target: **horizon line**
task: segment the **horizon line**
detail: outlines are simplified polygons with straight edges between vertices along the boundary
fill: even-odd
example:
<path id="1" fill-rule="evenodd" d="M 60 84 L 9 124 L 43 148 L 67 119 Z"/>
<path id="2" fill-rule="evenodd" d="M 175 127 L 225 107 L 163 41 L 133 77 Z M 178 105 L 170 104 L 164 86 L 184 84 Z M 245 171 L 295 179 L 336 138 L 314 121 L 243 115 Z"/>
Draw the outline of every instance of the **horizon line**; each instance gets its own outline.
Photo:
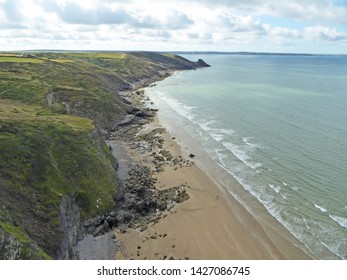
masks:
<path id="1" fill-rule="evenodd" d="M 163 53 L 186 54 L 214 54 L 219 55 L 217 54 L 234 55 L 285 55 L 308 56 L 347 56 L 347 53 L 343 54 L 344 53 L 335 53 L 337 54 L 329 53 L 311 53 L 289 52 L 280 52 L 246 51 L 184 51 L 180 50 L 172 51 L 145 50 L 113 50 L 91 49 L 87 49 L 89 50 L 83 49 L 79 50 L 73 49 L 34 49 L 30 50 L 0 50 L 0 53 L 4 53 L 9 52 L 9 53 L 30 52 L 88 52 L 129 52 L 127 53 L 136 52 L 144 52 Z"/>

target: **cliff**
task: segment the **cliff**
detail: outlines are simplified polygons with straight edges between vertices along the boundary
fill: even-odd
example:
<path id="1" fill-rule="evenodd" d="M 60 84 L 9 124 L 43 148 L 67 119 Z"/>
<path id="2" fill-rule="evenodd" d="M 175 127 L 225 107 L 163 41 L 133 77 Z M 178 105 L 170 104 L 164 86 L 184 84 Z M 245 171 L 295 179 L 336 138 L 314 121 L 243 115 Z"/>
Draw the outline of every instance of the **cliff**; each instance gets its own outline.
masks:
<path id="1" fill-rule="evenodd" d="M 122 92 L 134 89 L 141 85 L 145 85 L 165 77 L 173 70 L 193 69 L 205 66 L 200 62 L 195 63 L 178 56 L 144 52 L 117 53 L 113 52 L 102 53 L 98 52 L 66 53 L 39 53 L 32 57 L 19 57 L 15 55 L 0 55 L 0 225 L 0 259 L 71 259 L 78 258 L 78 253 L 75 249 L 77 243 L 85 234 L 84 221 L 102 217 L 114 209 L 121 183 L 115 172 L 118 164 L 104 140 L 110 130 L 130 115 L 146 117 L 149 113 L 137 108 L 122 96 Z"/>

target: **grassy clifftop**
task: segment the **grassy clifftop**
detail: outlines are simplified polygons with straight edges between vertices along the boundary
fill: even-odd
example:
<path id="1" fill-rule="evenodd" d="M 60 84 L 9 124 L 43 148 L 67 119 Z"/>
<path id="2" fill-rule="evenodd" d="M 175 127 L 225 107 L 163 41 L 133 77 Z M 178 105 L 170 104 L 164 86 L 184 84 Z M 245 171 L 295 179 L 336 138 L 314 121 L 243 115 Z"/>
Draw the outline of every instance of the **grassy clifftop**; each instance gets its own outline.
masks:
<path id="1" fill-rule="evenodd" d="M 61 201 L 63 197 L 71 197 L 79 207 L 82 219 L 109 211 L 113 207 L 118 183 L 114 169 L 117 163 L 100 136 L 100 132 L 118 122 L 131 110 L 130 105 L 124 102 L 118 93 L 132 88 L 136 84 L 159 76 L 168 69 L 191 69 L 198 66 L 180 57 L 141 52 L 129 53 L 39 53 L 34 56 L 18 56 L 14 54 L 0 54 L 0 259 L 25 259 L 56 258 L 63 236 L 61 221 Z"/>

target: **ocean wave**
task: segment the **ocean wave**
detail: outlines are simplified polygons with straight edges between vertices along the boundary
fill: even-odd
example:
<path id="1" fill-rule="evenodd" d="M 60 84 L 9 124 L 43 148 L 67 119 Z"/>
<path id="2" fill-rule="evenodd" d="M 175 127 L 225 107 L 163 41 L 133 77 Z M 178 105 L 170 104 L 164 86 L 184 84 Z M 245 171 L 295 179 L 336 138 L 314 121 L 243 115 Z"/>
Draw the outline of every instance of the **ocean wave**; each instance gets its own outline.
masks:
<path id="1" fill-rule="evenodd" d="M 336 222 L 341 226 L 347 229 L 347 218 L 342 217 L 333 215 L 329 215 L 330 218 Z"/>
<path id="2" fill-rule="evenodd" d="M 242 141 L 248 146 L 253 149 L 260 149 L 264 147 L 263 145 L 259 144 L 252 143 L 249 141 L 253 139 L 253 137 L 245 137 L 241 139 L 243 140 Z"/>
<path id="3" fill-rule="evenodd" d="M 311 229 L 309 225 L 308 224 L 307 220 L 306 220 L 304 216 L 303 218 L 306 228 L 310 230 Z"/>
<path id="4" fill-rule="evenodd" d="M 224 140 L 226 136 L 226 135 L 221 133 L 215 132 L 209 132 L 209 133 L 215 141 L 220 142 Z"/>
<path id="5" fill-rule="evenodd" d="M 185 105 L 177 100 L 166 97 L 164 93 L 159 92 L 157 93 L 161 100 L 163 100 L 167 105 L 181 116 L 193 122 L 194 122 L 195 113 L 192 111 L 197 108 L 195 107 Z"/>
<path id="6" fill-rule="evenodd" d="M 242 162 L 255 171 L 258 167 L 259 168 L 263 165 L 260 163 L 251 161 L 251 157 L 248 154 L 247 150 L 240 146 L 232 143 L 230 142 L 223 142 L 222 145 L 228 150 L 236 157 Z"/>
<path id="7" fill-rule="evenodd" d="M 211 130 L 212 129 L 216 126 L 216 121 L 214 120 L 206 120 L 199 122 L 199 126 L 205 131 L 207 132 Z"/>
<path id="8" fill-rule="evenodd" d="M 210 127 L 210 124 L 212 124 L 215 122 L 210 122 L 212 123 L 200 125 L 200 127 L 210 135 L 213 139 L 219 143 L 231 136 L 235 133 L 234 130 L 230 129 L 222 129 L 224 128 L 215 129 Z"/>
<path id="9" fill-rule="evenodd" d="M 321 211 L 321 212 L 326 213 L 328 212 L 326 208 L 317 204 L 314 204 L 315 207 Z"/>
<path id="10" fill-rule="evenodd" d="M 217 149 L 214 150 L 214 151 L 216 154 L 218 158 L 220 163 L 223 163 L 224 159 L 228 158 L 228 156 L 223 153 L 223 150 Z"/>
<path id="11" fill-rule="evenodd" d="M 272 184 L 268 184 L 270 188 L 276 192 L 277 193 L 279 193 L 281 191 L 281 187 L 279 186 L 275 186 Z"/>

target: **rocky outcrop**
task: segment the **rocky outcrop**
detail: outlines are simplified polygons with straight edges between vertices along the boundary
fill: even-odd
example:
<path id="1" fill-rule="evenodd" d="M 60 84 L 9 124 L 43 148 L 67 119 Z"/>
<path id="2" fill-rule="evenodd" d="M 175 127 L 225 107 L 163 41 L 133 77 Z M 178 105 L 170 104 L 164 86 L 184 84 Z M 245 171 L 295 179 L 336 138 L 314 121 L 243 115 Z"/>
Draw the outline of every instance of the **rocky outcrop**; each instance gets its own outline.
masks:
<path id="1" fill-rule="evenodd" d="M 154 178 L 152 172 L 148 167 L 137 164 L 131 166 L 124 184 L 124 192 L 117 202 L 115 210 L 106 215 L 99 216 L 86 220 L 83 224 L 86 233 L 96 237 L 104 234 L 117 227 L 124 231 L 130 228 L 138 228 L 142 231 L 146 230 L 149 223 L 157 223 L 161 218 L 163 212 L 170 211 L 176 204 L 181 203 L 189 198 L 184 185 L 174 187 L 164 190 L 157 190 L 155 187 L 156 178 Z M 76 241 L 75 233 L 72 237 L 72 242 Z M 76 229 L 75 227 L 73 232 L 76 233 Z"/>
<path id="2" fill-rule="evenodd" d="M 0 259 L 11 260 L 15 260 L 20 258 L 21 253 L 23 246 L 23 244 L 16 239 L 12 234 L 6 233 L 0 226 Z"/>
<path id="3" fill-rule="evenodd" d="M 200 67 L 212 67 L 204 61 L 205 60 L 200 59 L 197 61 L 197 65 Z"/>
<path id="4" fill-rule="evenodd" d="M 3 223 L 0 226 L 0 260 L 11 260 L 34 259 L 45 259 L 49 258 L 38 246 L 35 242 L 31 240 L 24 234 L 20 228 L 7 224 L 5 227 Z"/>
<path id="5" fill-rule="evenodd" d="M 61 225 L 63 233 L 63 238 L 61 246 L 58 255 L 58 259 L 79 259 L 79 257 L 77 249 L 77 245 L 79 241 L 83 239 L 84 235 L 84 229 L 82 224 L 80 220 L 80 211 L 78 207 L 74 201 L 71 197 L 63 197 L 61 200 L 60 210 L 61 216 Z"/>

